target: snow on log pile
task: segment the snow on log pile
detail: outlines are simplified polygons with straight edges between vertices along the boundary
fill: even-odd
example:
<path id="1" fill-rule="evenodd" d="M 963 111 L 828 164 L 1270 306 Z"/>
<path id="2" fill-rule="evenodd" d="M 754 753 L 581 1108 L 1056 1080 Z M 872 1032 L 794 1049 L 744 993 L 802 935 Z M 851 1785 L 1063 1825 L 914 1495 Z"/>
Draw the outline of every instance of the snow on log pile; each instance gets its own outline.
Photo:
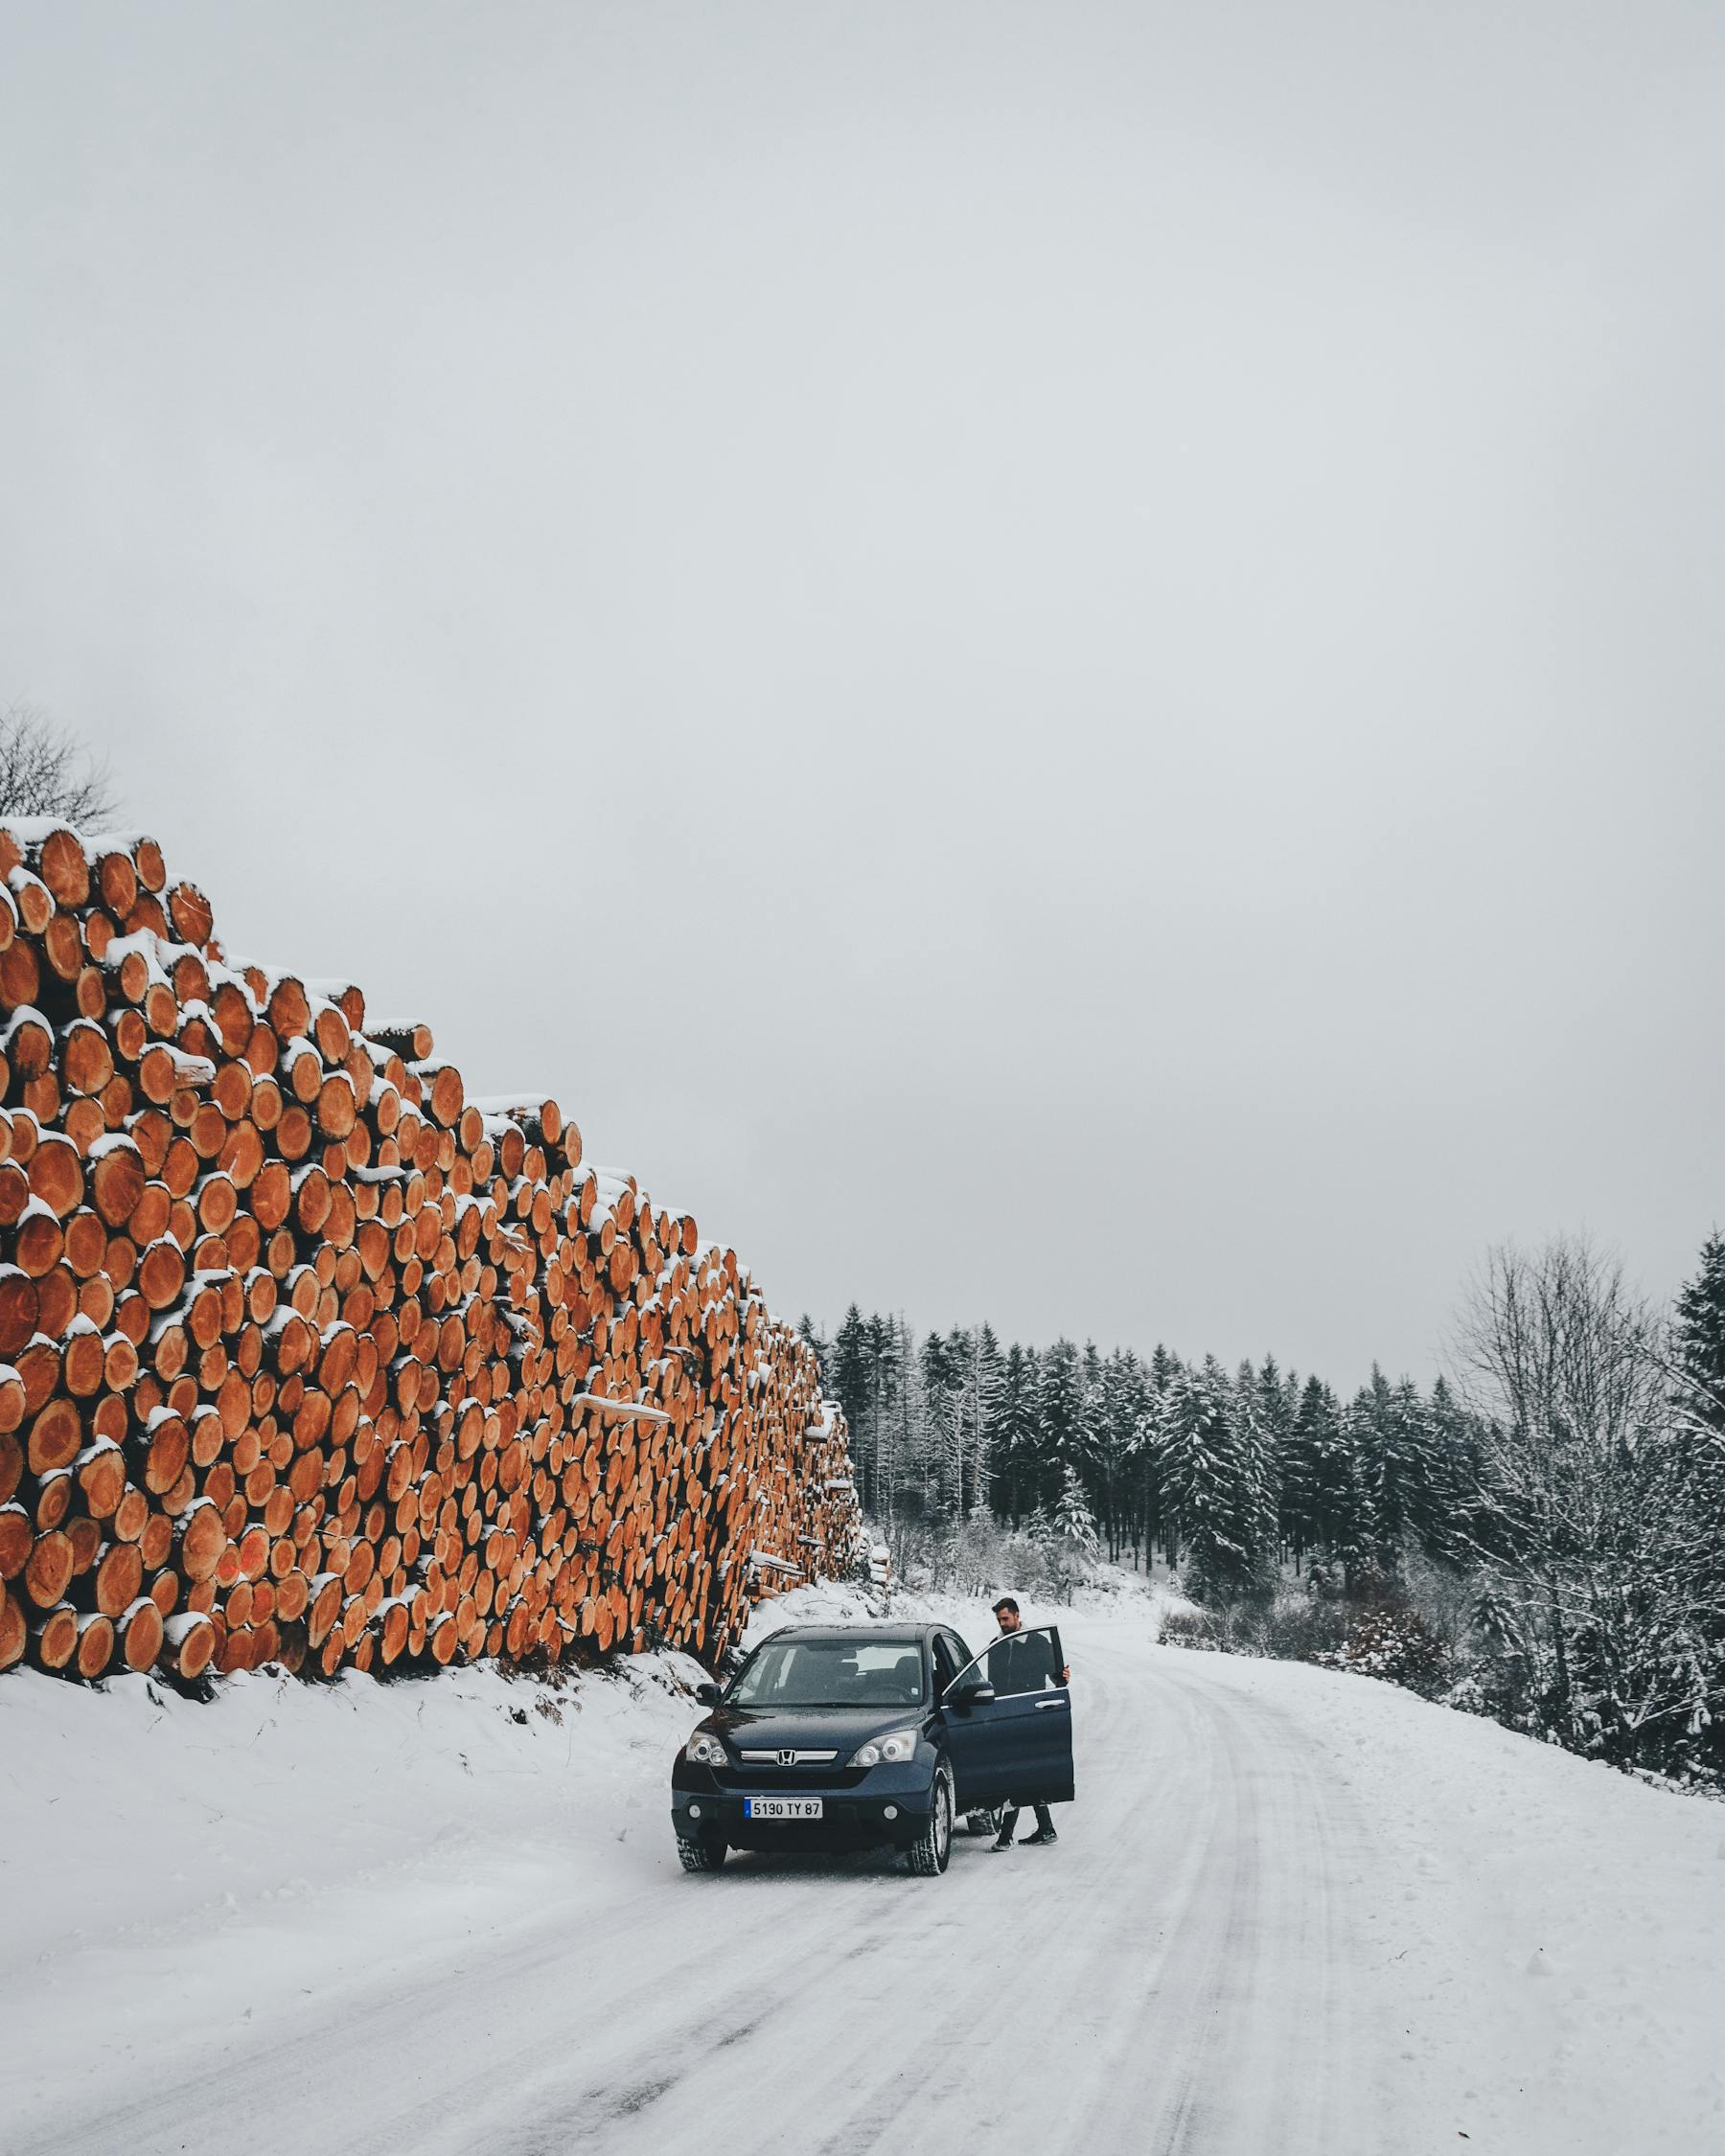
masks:
<path id="1" fill-rule="evenodd" d="M 0 828 L 0 1669 L 22 1662 L 84 1679 L 158 1665 L 184 1680 L 277 1662 L 307 1672 L 670 1644 L 712 1660 L 741 1630 L 751 1598 L 848 1563 L 859 1536 L 842 1416 L 820 1397 L 814 1355 L 766 1306 L 733 1251 L 700 1242 L 694 1220 L 655 1206 L 633 1180 L 584 1167 L 579 1134 L 551 1100 L 472 1101 L 422 1025 L 369 1026 L 362 993 L 224 960 L 204 895 L 170 878 L 153 840 L 84 839 L 61 827 Z"/>

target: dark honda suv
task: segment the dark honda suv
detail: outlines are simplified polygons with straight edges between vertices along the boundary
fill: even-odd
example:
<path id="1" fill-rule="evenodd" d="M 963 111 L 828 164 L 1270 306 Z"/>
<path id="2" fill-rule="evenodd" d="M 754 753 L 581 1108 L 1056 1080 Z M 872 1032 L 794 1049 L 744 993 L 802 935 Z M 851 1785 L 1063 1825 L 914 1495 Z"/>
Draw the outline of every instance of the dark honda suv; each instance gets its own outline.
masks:
<path id="1" fill-rule="evenodd" d="M 673 1821 L 682 1865 L 692 1872 L 717 1871 L 729 1850 L 831 1850 L 890 1846 L 904 1851 L 914 1873 L 938 1874 L 947 1869 L 955 1816 L 1002 1805 L 1062 1802 L 1073 1799 L 1071 1714 L 1058 1631 L 1052 1626 L 1025 1628 L 975 1656 L 948 1625 L 879 1623 L 842 1627 L 788 1626 L 754 1649 L 726 1687 L 702 1686 L 700 1695 L 712 1709 L 676 1758 L 672 1780 Z"/>

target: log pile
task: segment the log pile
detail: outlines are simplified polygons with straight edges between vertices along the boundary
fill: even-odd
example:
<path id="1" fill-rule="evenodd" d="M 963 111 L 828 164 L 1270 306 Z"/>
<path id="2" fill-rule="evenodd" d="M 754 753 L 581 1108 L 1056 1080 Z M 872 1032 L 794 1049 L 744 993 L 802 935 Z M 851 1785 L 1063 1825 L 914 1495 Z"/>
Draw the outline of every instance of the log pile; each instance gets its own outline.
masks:
<path id="1" fill-rule="evenodd" d="M 425 1026 L 372 1024 L 357 987 L 313 983 L 224 958 L 204 895 L 171 877 L 153 840 L 84 839 L 65 828 L 17 823 L 0 834 L 0 1661 L 85 1678 L 158 1667 L 182 1680 L 276 1663 L 309 1673 L 677 1645 L 712 1663 L 739 1632 L 752 1598 L 851 1562 L 860 1538 L 842 1416 L 819 1396 L 815 1356 L 768 1308 L 733 1251 L 702 1242 L 692 1218 L 655 1205 L 634 1181 L 586 1165 L 579 1134 L 551 1099 L 472 1100 Z"/>

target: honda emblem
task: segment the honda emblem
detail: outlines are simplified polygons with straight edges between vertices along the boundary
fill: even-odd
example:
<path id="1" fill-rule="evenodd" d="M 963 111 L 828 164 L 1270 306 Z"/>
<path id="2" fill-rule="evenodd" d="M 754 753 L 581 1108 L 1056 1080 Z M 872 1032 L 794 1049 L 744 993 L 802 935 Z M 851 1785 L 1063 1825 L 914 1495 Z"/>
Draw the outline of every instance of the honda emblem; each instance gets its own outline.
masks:
<path id="1" fill-rule="evenodd" d="M 793 1750 L 780 1749 L 777 1754 L 777 1763 L 782 1767 L 790 1767 L 794 1765 L 796 1760 L 796 1753 Z"/>

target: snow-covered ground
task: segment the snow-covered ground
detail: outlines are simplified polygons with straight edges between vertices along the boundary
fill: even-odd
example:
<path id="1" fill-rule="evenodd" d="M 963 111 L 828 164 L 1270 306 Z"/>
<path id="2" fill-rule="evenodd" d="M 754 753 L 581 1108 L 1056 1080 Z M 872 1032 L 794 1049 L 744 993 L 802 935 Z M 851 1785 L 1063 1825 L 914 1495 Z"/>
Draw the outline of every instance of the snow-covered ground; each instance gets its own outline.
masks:
<path id="1" fill-rule="evenodd" d="M 1056 1847 L 996 1856 L 963 1837 L 944 1880 L 910 1879 L 877 1859 L 737 1860 L 712 1879 L 678 1869 L 664 1802 L 670 1755 L 699 1714 L 677 1686 L 694 1667 L 650 1662 L 557 1690 L 478 1670 L 382 1687 L 359 1678 L 327 1688 L 243 1676 L 204 1708 L 121 1680 L 104 1697 L 18 1673 L 0 1683 L 0 2148 L 26 2151 L 484 2151 L 794 2149 L 1184 2151 L 1212 2156 L 1387 2156 L 1464 2146 L 1516 2156 L 1725 2149 L 1725 1816 L 1357 1677 L 1156 1647 L 1153 1602 L 1133 1599 L 1060 1614 L 1074 1671 L 1079 1792 Z M 764 1612 L 758 1627 L 843 1606 L 809 1594 Z M 949 1611 L 980 1644 L 979 1611 Z"/>

